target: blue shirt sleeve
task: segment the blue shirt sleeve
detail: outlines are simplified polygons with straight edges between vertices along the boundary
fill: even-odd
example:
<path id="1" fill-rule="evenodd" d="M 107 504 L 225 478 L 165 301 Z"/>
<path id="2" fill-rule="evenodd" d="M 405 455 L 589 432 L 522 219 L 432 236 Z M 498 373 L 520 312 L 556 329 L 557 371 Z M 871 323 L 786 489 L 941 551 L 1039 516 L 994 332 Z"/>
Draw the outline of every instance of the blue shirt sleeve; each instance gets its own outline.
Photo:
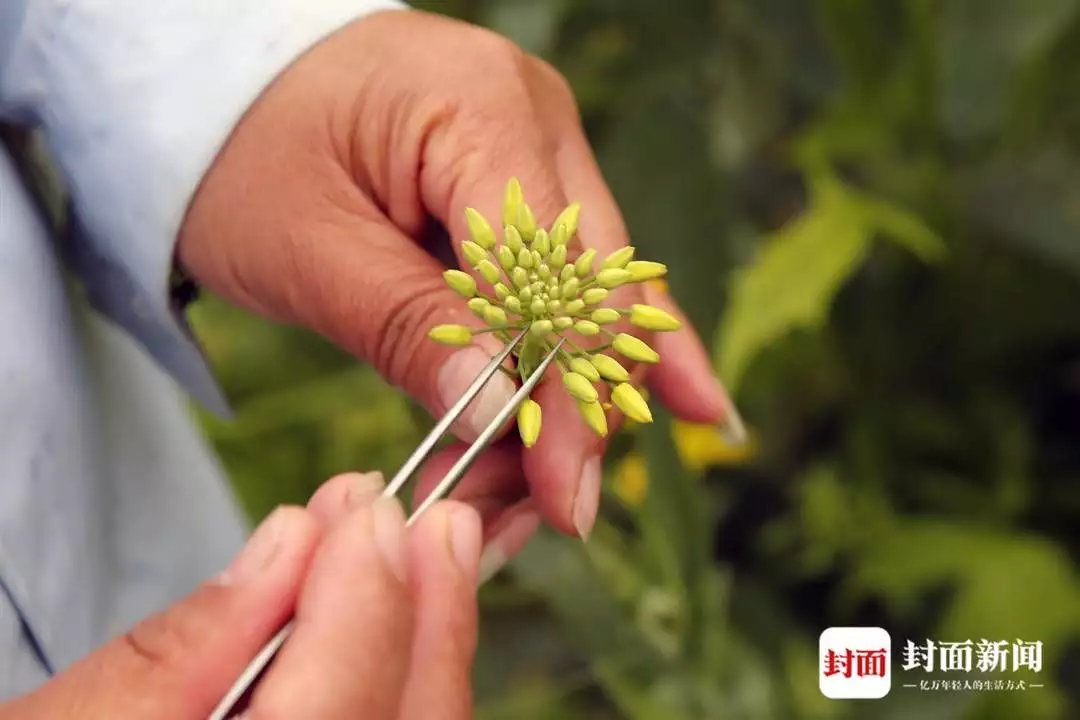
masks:
<path id="1" fill-rule="evenodd" d="M 70 258 L 95 307 L 129 332 L 199 402 L 218 414 L 228 414 L 228 407 L 169 287 L 176 238 L 188 205 L 202 177 L 242 115 L 271 81 L 303 52 L 339 28 L 370 13 L 407 7 L 396 0 L 4 0 L 0 4 L 0 116 L 41 128 L 70 195 L 72 243 Z"/>

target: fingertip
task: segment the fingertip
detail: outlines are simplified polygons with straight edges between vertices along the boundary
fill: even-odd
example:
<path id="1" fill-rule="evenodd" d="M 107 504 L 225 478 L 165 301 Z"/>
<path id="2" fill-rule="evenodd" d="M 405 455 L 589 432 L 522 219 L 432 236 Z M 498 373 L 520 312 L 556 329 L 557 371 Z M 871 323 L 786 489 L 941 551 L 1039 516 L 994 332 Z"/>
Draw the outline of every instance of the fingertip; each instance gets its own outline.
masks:
<path id="1" fill-rule="evenodd" d="M 340 474 L 329 479 L 319 487 L 308 502 L 307 508 L 314 518 L 325 525 L 330 526 L 341 520 L 349 511 L 371 504 L 385 488 L 385 480 L 381 472 L 374 471 L 366 473 L 352 472 Z"/>

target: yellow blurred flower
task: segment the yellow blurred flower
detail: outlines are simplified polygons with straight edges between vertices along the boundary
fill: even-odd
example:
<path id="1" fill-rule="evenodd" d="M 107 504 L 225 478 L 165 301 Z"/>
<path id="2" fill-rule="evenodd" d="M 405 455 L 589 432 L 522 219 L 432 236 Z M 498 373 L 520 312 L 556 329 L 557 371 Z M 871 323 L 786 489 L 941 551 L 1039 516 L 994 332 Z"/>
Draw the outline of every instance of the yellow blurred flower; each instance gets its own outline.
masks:
<path id="1" fill-rule="evenodd" d="M 612 488 L 617 497 L 627 506 L 634 507 L 641 505 L 644 500 L 647 489 L 647 472 L 644 460 L 641 456 L 635 453 L 631 453 L 620 460 L 614 471 L 613 476 Z"/>

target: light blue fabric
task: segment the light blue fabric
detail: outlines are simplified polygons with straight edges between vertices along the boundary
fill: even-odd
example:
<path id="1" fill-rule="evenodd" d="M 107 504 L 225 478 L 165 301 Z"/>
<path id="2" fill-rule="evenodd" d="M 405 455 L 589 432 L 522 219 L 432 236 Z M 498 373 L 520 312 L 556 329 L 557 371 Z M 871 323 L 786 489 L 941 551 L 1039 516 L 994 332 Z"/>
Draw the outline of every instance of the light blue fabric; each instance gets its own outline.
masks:
<path id="1" fill-rule="evenodd" d="M 227 408 L 183 320 L 169 302 L 167 282 L 176 234 L 193 191 L 236 122 L 262 89 L 298 55 L 331 32 L 371 11 L 403 7 L 389 0 L 0 0 L 0 116 L 42 129 L 74 204 L 73 271 L 85 285 L 87 295 L 73 291 L 54 247 L 7 154 L 0 151 L 0 700 L 26 691 L 222 569 L 244 540 L 245 526 L 220 469 L 188 414 L 181 388 L 218 413 Z"/>

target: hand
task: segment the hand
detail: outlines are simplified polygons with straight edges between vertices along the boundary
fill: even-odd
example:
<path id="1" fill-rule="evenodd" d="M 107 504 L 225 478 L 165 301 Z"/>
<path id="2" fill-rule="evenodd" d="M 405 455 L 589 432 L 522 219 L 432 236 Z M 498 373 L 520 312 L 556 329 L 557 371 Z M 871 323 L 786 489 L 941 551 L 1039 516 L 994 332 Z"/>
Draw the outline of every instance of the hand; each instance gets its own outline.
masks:
<path id="1" fill-rule="evenodd" d="M 372 363 L 383 375 L 440 417 L 500 347 L 493 338 L 479 335 L 476 346 L 456 351 L 430 341 L 425 334 L 436 323 L 474 323 L 461 298 L 450 291 L 440 277 L 446 266 L 421 245 L 431 215 L 451 232 L 455 257 L 467 235 L 463 211 L 473 206 L 491 220 L 499 218 L 504 189 L 511 176 L 519 178 L 539 223 L 547 227 L 572 199 L 582 203 L 579 240 L 603 256 L 627 244 L 627 230 L 585 139 L 571 89 L 553 68 L 489 31 L 415 10 L 376 13 L 349 26 L 311 50 L 274 82 L 239 124 L 196 195 L 182 229 L 178 250 L 179 261 L 202 283 L 243 306 L 283 322 L 304 324 Z M 600 460 L 606 443 L 588 430 L 560 383 L 542 384 L 534 396 L 543 407 L 544 423 L 538 444 L 526 452 L 511 436 L 480 460 L 456 497 L 468 498 L 483 512 L 491 545 L 484 564 L 487 572 L 518 550 L 538 524 L 537 512 L 559 530 L 586 537 L 595 522 L 600 492 Z M 683 320 L 684 330 L 647 339 L 664 358 L 647 376 L 648 388 L 676 415 L 688 421 L 717 423 L 727 403 L 701 342 L 672 301 L 658 290 L 634 285 L 611 295 L 621 307 L 637 301 L 662 307 Z M 457 428 L 460 439 L 473 440 L 515 390 L 510 380 L 498 374 Z M 433 461 L 421 483 L 421 500 L 460 451 L 461 445 Z M 613 432 L 619 421 L 612 412 L 608 422 Z"/>
<path id="2" fill-rule="evenodd" d="M 257 652 L 295 612 L 296 627 L 250 698 L 247 717 L 328 720 L 355 718 L 423 720 L 434 717 L 465 720 L 471 716 L 470 669 L 476 641 L 476 585 L 481 536 L 480 520 L 470 507 L 447 501 L 435 504 L 406 534 L 403 511 L 395 500 L 376 500 L 383 487 L 380 474 L 340 476 L 322 486 L 307 508 L 281 507 L 263 523 L 225 574 L 76 664 L 29 695 L 0 706 L 0 718 L 39 720 L 66 718 L 145 720 L 205 720 Z"/>

